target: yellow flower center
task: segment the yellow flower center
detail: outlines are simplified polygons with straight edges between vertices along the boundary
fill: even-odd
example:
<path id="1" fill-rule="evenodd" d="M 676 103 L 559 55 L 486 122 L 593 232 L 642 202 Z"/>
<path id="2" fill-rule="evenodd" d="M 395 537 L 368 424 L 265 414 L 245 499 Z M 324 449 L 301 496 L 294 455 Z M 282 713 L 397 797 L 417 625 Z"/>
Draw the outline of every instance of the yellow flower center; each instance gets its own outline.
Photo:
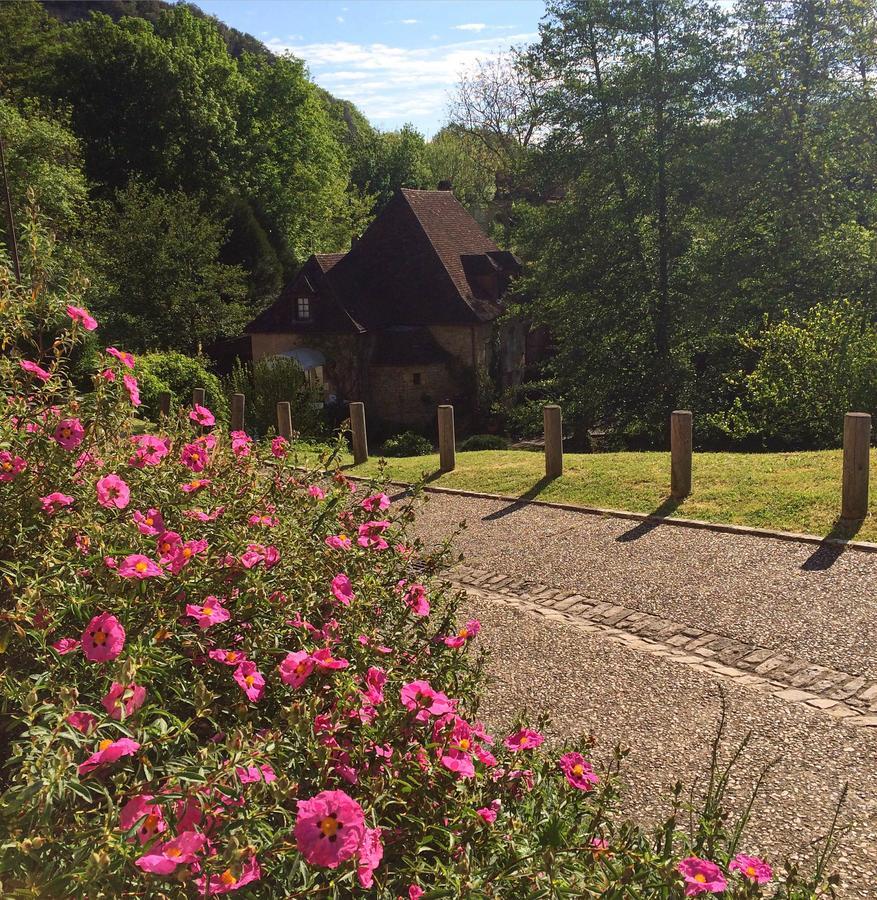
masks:
<path id="1" fill-rule="evenodd" d="M 148 568 L 147 563 L 141 560 L 136 563 L 134 567 L 136 572 L 142 573 L 146 572 Z"/>
<path id="2" fill-rule="evenodd" d="M 171 847 L 165 851 L 165 855 L 172 858 L 176 858 L 182 855 L 182 850 L 176 847 Z"/>
<path id="3" fill-rule="evenodd" d="M 324 836 L 331 838 L 335 836 L 339 828 L 339 824 L 336 817 L 334 815 L 322 819 L 319 823 L 319 827 Z"/>
<path id="4" fill-rule="evenodd" d="M 200 486 L 200 482 L 196 480 L 189 483 L 190 488 L 195 489 L 199 487 Z"/>
<path id="5" fill-rule="evenodd" d="M 61 436 L 66 439 L 71 437 L 72 432 L 70 428 L 65 426 L 61 430 Z"/>
<path id="6" fill-rule="evenodd" d="M 755 868 L 753 865 L 749 865 L 745 871 L 746 874 L 751 877 L 755 877 L 757 873 Z"/>
<path id="7" fill-rule="evenodd" d="M 248 675 L 246 676 L 245 676 L 244 680 L 248 687 L 252 687 L 256 678 L 252 675 Z"/>
<path id="8" fill-rule="evenodd" d="M 187 547 L 183 549 L 182 554 L 185 557 L 183 558 L 187 558 L 191 557 L 192 553 L 192 549 Z"/>
<path id="9" fill-rule="evenodd" d="M 107 635 L 103 630 L 98 630 L 94 636 L 94 643 L 99 646 L 103 646 L 107 639 Z"/>
<path id="10" fill-rule="evenodd" d="M 295 668 L 295 674 L 299 675 L 303 675 L 306 669 L 306 666 L 304 662 L 300 662 Z"/>
<path id="11" fill-rule="evenodd" d="M 237 659 L 237 653 L 234 651 L 228 651 L 226 654 L 226 660 L 231 663 Z"/>
<path id="12" fill-rule="evenodd" d="M 468 631 L 466 628 L 462 628 L 458 633 L 458 637 L 463 638 L 463 639 L 468 638 Z"/>
<path id="13" fill-rule="evenodd" d="M 98 748 L 101 752 L 105 751 L 113 743 L 111 739 L 105 739 L 99 742 Z"/>
<path id="14" fill-rule="evenodd" d="M 212 607 L 207 606 L 203 606 L 201 611 L 203 615 L 208 617 L 212 615 L 214 611 Z"/>
<path id="15" fill-rule="evenodd" d="M 344 542 L 344 541 L 348 540 L 348 536 L 344 534 L 341 534 L 338 536 L 340 541 Z"/>
<path id="16" fill-rule="evenodd" d="M 145 524 L 151 527 L 152 526 L 154 521 L 152 517 L 147 517 L 145 520 Z"/>
<path id="17" fill-rule="evenodd" d="M 230 886 L 236 882 L 236 879 L 230 869 L 226 869 L 220 876 L 220 881 L 226 886 Z"/>
<path id="18" fill-rule="evenodd" d="M 12 463 L 8 461 L 4 461 L 2 464 L 3 469 L 6 471 L 11 471 L 12 467 Z"/>
<path id="19" fill-rule="evenodd" d="M 702 884 L 706 883 L 707 879 L 705 875 L 701 873 L 694 874 L 694 881 Z"/>
<path id="20" fill-rule="evenodd" d="M 468 750 L 470 746 L 470 740 L 464 738 L 459 741 L 459 748 L 464 751 Z"/>
<path id="21" fill-rule="evenodd" d="M 156 828 L 159 820 L 158 815 L 154 814 L 150 814 L 145 818 L 143 825 L 143 829 L 146 831 L 154 831 Z"/>
<path id="22" fill-rule="evenodd" d="M 572 767 L 572 773 L 577 776 L 581 776 L 584 771 L 583 764 L 577 764 Z"/>

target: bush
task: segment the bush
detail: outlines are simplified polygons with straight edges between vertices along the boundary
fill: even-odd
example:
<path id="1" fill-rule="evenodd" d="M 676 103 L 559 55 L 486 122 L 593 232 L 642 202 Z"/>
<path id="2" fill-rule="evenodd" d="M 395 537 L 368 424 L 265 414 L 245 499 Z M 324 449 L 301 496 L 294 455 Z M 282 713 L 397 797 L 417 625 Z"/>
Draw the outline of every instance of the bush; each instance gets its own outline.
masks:
<path id="1" fill-rule="evenodd" d="M 246 897 L 438 897 L 658 897 L 679 900 L 699 870 L 734 900 L 767 896 L 799 900 L 818 895 L 823 873 L 804 880 L 792 867 L 763 889 L 732 867 L 740 832 L 720 804 L 728 773 L 716 772 L 702 811 L 691 810 L 675 793 L 670 818 L 652 833 L 623 821 L 617 813 L 619 752 L 594 772 L 589 743 L 546 753 L 540 732 L 522 725 L 496 742 L 476 719 L 481 682 L 479 660 L 465 648 L 478 640 L 478 622 L 455 623 L 455 599 L 433 576 L 446 558 L 422 553 L 408 536 L 412 505 L 393 509 L 382 492 L 360 499 L 341 472 L 328 479 L 292 468 L 284 441 L 262 445 L 182 416 L 167 419 L 167 432 L 131 435 L 130 371 L 124 359 L 106 354 L 92 392 L 76 396 L 67 378 L 66 356 L 82 334 L 77 321 L 44 342 L 71 296 L 46 292 L 40 279 L 19 288 L 0 269 L 0 325 L 12 351 L 0 357 L 0 606 L 3 616 L 4 671 L 0 684 L 0 750 L 6 762 L 0 800 L 0 875 L 4 896 L 196 897 L 242 890 Z"/>
<path id="2" fill-rule="evenodd" d="M 405 431 L 389 438 L 385 441 L 380 450 L 381 455 L 388 457 L 401 457 L 429 455 L 433 452 L 433 445 L 424 437 L 412 431 Z"/>
<path id="3" fill-rule="evenodd" d="M 200 358 L 191 358 L 175 351 L 150 352 L 139 357 L 137 371 L 143 405 L 140 411 L 154 421 L 158 421 L 159 393 L 166 392 L 171 394 L 172 407 L 191 407 L 193 389 L 204 388 L 206 405 L 214 414 L 218 420 L 224 423 L 228 421 L 228 405 L 220 380 L 206 368 L 205 362 Z"/>
<path id="4" fill-rule="evenodd" d="M 246 396 L 246 422 L 249 430 L 261 437 L 277 429 L 277 402 L 289 402 L 291 406 L 291 417 L 294 430 L 301 435 L 311 437 L 323 436 L 324 430 L 320 393 L 309 386 L 303 371 L 295 361 L 285 356 L 264 357 L 255 363 L 243 364 L 237 359 L 227 382 L 227 394 L 242 393 Z"/>
<path id="5" fill-rule="evenodd" d="M 499 435 L 483 434 L 479 434 L 470 436 L 461 442 L 458 449 L 462 451 L 501 450 L 508 449 L 509 441 L 505 438 Z"/>

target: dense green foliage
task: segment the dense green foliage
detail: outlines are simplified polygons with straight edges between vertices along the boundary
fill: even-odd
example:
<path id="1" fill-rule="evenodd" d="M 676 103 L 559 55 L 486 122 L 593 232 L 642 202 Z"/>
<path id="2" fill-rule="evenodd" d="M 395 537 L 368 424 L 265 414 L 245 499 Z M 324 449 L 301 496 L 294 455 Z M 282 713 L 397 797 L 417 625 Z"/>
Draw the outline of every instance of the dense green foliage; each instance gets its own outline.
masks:
<path id="1" fill-rule="evenodd" d="M 148 353 L 138 358 L 138 378 L 142 403 L 141 413 L 147 415 L 154 421 L 158 421 L 159 403 L 159 394 L 165 392 L 171 394 L 171 410 L 191 404 L 194 389 L 203 388 L 205 392 L 205 402 L 219 421 L 226 422 L 228 417 L 228 405 L 220 380 L 207 369 L 206 359 L 192 358 L 173 351 Z"/>
<path id="2" fill-rule="evenodd" d="M 430 441 L 418 433 L 411 431 L 405 431 L 389 437 L 382 445 L 380 450 L 381 456 L 394 457 L 422 456 L 433 452 L 433 446 Z"/>

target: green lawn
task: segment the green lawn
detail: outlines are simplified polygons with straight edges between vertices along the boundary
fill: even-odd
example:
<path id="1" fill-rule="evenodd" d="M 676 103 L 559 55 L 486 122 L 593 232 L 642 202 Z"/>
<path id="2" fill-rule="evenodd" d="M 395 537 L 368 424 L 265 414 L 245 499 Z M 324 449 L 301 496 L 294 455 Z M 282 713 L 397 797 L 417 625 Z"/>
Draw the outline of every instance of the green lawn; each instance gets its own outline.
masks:
<path id="1" fill-rule="evenodd" d="M 630 452 L 599 454 L 566 454 L 564 477 L 550 482 L 544 481 L 544 460 L 542 454 L 524 451 L 486 451 L 458 453 L 456 471 L 433 478 L 430 484 L 484 492 L 640 512 L 653 512 L 663 506 L 663 513 L 681 517 L 824 535 L 832 531 L 839 511 L 842 459 L 841 450 L 772 454 L 736 453 L 700 453 L 694 455 L 692 495 L 678 506 L 666 508 L 669 485 L 669 452 Z M 388 479 L 409 482 L 437 473 L 439 455 L 386 460 Z M 378 459 L 370 459 L 366 464 L 348 467 L 349 474 L 368 476 L 378 473 Z M 870 515 L 856 535 L 859 540 L 877 540 L 877 525 Z M 877 467 L 872 456 L 872 484 L 877 486 Z"/>

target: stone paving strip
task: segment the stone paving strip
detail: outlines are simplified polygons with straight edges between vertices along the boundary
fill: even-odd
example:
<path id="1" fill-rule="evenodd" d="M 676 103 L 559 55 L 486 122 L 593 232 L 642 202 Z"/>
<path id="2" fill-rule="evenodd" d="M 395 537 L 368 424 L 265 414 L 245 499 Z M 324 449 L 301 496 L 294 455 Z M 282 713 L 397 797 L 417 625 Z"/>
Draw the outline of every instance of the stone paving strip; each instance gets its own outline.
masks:
<path id="1" fill-rule="evenodd" d="M 877 682 L 858 674 L 840 671 L 715 633 L 683 625 L 661 617 L 544 585 L 459 564 L 448 574 L 452 584 L 466 591 L 505 598 L 514 603 L 525 603 L 543 615 L 573 624 L 587 622 L 591 630 L 601 630 L 609 639 L 621 642 L 633 649 L 670 658 L 674 661 L 777 697 L 787 702 L 802 703 L 858 727 L 877 727 Z"/>

